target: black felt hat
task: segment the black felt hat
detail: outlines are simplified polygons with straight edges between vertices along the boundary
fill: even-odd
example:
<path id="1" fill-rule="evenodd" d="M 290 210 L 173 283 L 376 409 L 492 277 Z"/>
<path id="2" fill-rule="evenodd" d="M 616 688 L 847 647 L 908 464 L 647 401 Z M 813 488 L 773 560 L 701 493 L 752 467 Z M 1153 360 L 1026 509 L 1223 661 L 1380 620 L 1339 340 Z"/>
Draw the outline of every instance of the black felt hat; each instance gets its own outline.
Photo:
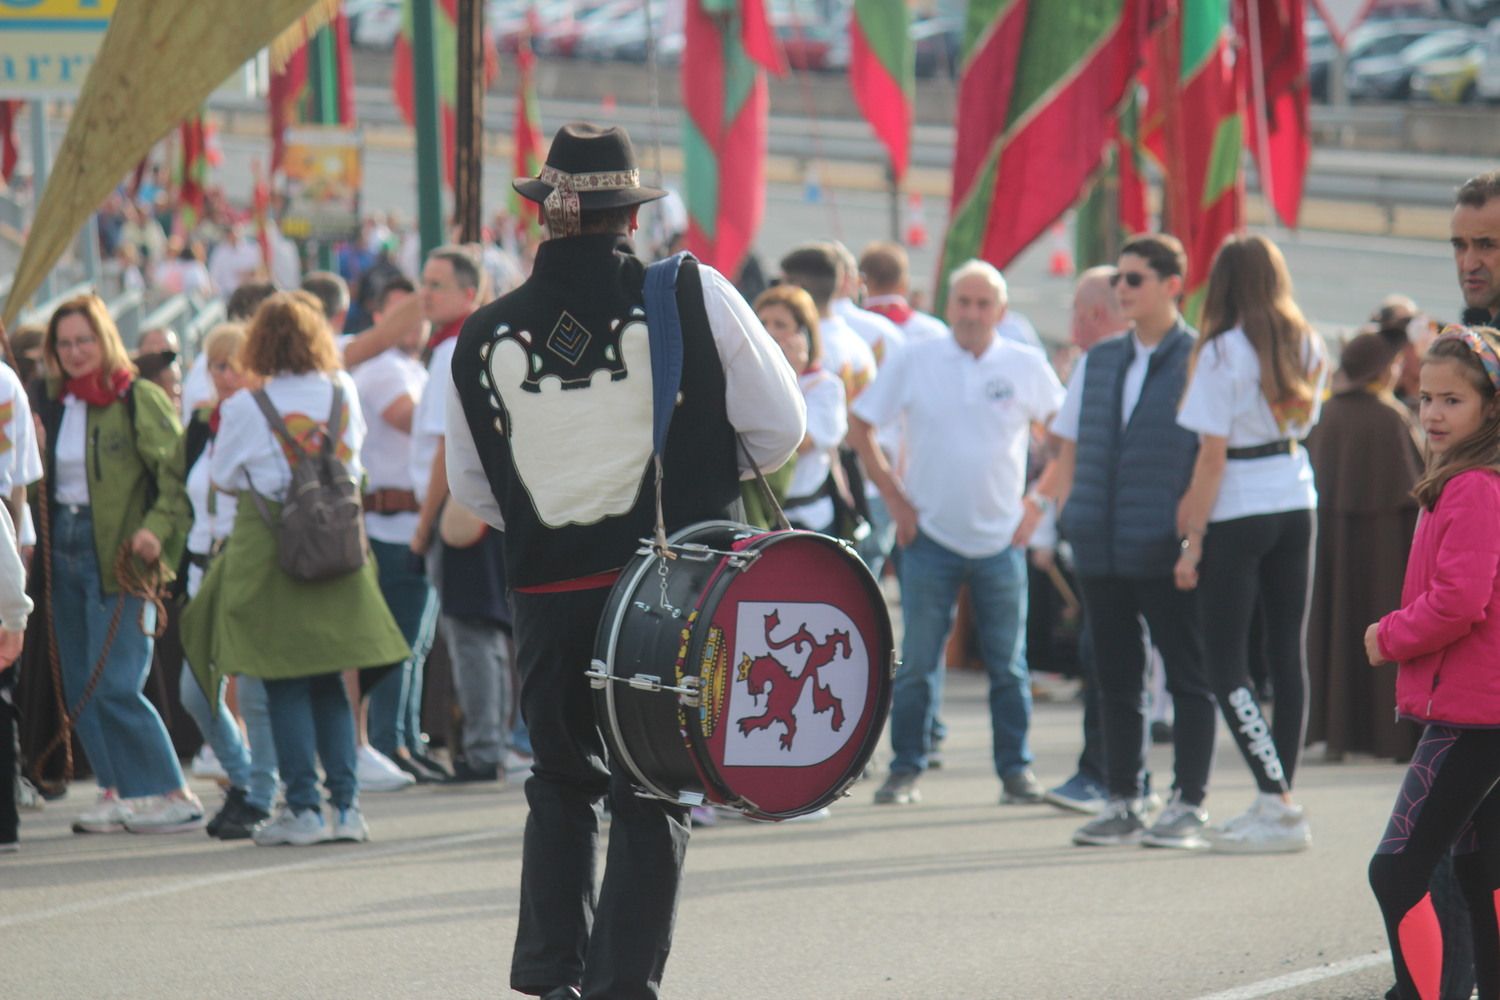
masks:
<path id="1" fill-rule="evenodd" d="M 630 139 L 622 127 L 599 127 L 585 122 L 574 122 L 563 126 L 556 134 L 549 150 L 543 175 L 537 178 L 517 178 L 512 183 L 516 191 L 531 201 L 543 203 L 557 186 L 545 180 L 549 170 L 575 177 L 574 185 L 582 210 L 618 208 L 649 202 L 665 197 L 667 192 L 657 188 L 641 186 L 638 180 L 638 168 Z M 637 174 L 635 180 L 628 180 L 622 175 Z"/>

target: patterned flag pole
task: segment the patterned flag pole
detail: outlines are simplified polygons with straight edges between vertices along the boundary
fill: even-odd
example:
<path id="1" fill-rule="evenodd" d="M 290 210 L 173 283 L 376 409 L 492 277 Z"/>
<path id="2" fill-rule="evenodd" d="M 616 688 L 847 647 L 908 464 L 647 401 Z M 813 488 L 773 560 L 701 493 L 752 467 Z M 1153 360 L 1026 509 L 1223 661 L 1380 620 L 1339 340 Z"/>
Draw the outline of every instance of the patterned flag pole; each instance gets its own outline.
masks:
<path id="1" fill-rule="evenodd" d="M 703 261 L 733 278 L 740 268 L 759 227 L 764 209 L 764 175 L 769 97 L 764 71 L 783 72 L 783 66 L 762 0 L 687 0 L 682 75 L 685 197 L 689 218 L 686 240 L 688 248 Z"/>

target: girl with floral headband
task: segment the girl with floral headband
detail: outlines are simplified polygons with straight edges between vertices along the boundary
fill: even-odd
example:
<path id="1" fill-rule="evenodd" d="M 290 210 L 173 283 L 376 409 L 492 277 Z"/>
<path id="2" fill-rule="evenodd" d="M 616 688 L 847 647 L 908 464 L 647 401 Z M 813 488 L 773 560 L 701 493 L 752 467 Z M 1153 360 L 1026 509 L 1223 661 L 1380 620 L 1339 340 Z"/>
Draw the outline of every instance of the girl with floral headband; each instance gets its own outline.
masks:
<path id="1" fill-rule="evenodd" d="M 1420 373 L 1420 420 L 1427 437 L 1427 472 L 1414 491 L 1422 509 L 1405 576 L 1401 608 L 1369 626 L 1364 639 L 1371 663 L 1398 662 L 1397 714 L 1426 726 L 1368 874 L 1387 926 L 1400 997 L 1438 998 L 1442 972 L 1442 932 L 1428 890 L 1429 881 L 1444 852 L 1453 852 L 1455 872 L 1469 904 L 1479 996 L 1500 997 L 1500 759 L 1500 537 L 1494 529 L 1500 510 L 1500 334 L 1488 328 L 1448 327 L 1427 352 Z"/>

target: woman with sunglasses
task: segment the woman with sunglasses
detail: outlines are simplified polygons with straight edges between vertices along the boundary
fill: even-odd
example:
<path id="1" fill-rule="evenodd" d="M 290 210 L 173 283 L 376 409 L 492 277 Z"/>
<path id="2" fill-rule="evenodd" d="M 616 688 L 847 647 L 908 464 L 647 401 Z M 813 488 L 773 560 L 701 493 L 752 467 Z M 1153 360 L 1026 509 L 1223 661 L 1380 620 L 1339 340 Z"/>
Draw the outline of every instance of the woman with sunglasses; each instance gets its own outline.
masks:
<path id="1" fill-rule="evenodd" d="M 1258 235 L 1230 236 L 1216 255 L 1207 285 L 1202 336 L 1177 422 L 1200 436 L 1200 448 L 1191 483 L 1177 511 L 1182 550 L 1175 572 L 1178 587 L 1198 590 L 1207 664 L 1220 707 L 1259 789 L 1251 809 L 1209 833 L 1213 849 L 1234 854 L 1300 851 L 1310 844 L 1310 830 L 1302 809 L 1292 803 L 1291 788 L 1306 726 L 1306 629 L 1317 499 L 1311 464 L 1300 443 L 1318 421 L 1327 371 L 1323 347 L 1294 302 L 1286 264 L 1275 244 Z M 1264 610 L 1267 653 L 1274 692 L 1272 721 L 1266 721 L 1249 677 L 1248 646 L 1257 601 Z"/>

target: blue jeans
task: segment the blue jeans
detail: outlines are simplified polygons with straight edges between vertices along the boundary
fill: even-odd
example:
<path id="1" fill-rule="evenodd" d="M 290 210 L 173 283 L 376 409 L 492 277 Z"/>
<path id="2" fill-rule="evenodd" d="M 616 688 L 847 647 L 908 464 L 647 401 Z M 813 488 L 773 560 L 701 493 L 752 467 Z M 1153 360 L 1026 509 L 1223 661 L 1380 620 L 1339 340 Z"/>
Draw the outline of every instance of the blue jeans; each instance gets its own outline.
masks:
<path id="1" fill-rule="evenodd" d="M 1026 769 L 1033 759 L 1027 741 L 1031 709 L 1029 677 L 1025 656 L 1025 624 L 1027 608 L 1027 580 L 1024 551 L 1012 546 L 993 556 L 973 560 L 948 550 L 921 532 L 902 552 L 899 564 L 904 625 L 901 666 L 895 677 L 891 721 L 892 773 L 919 773 L 927 767 L 933 724 L 940 708 L 942 647 L 952 626 L 959 588 L 966 581 L 970 585 L 980 653 L 989 675 L 994 767 L 1002 778 Z"/>
<path id="2" fill-rule="evenodd" d="M 856 551 L 878 582 L 896 544 L 896 526 L 883 499 L 877 495 L 867 496 L 871 532 L 856 544 Z"/>
<path id="3" fill-rule="evenodd" d="M 370 744 L 387 757 L 394 757 L 399 747 L 414 752 L 424 752 L 420 719 L 426 660 L 434 640 L 438 615 L 437 597 L 425 574 L 412 567 L 413 556 L 409 547 L 370 539 L 370 545 L 378 565 L 381 591 L 402 635 L 412 650 L 412 655 L 397 668 L 388 672 L 370 691 L 367 700 L 367 728 Z"/>
<path id="4" fill-rule="evenodd" d="M 236 680 L 241 714 L 245 721 L 249 736 L 248 746 L 233 715 L 223 700 L 223 681 L 218 695 L 218 711 L 214 712 L 193 675 L 190 665 L 184 662 L 179 688 L 181 702 L 224 768 L 231 785 L 245 790 L 247 803 L 268 813 L 277 791 L 278 777 L 274 738 L 271 731 L 264 682 L 257 678 L 242 676 Z"/>
<path id="5" fill-rule="evenodd" d="M 142 632 L 143 601 L 136 597 L 124 597 L 119 627 L 95 689 L 76 720 L 76 729 L 101 788 L 115 789 L 123 799 L 160 795 L 185 787 L 183 774 L 163 721 L 142 692 L 151 667 L 154 640 Z M 52 590 L 55 629 L 65 692 L 70 711 L 79 700 L 101 656 L 118 598 L 103 594 L 90 509 L 53 504 L 51 512 Z M 154 631 L 155 609 L 147 604 L 144 609 L 144 628 Z"/>
<path id="6" fill-rule="evenodd" d="M 352 713 L 340 673 L 331 673 L 311 677 L 264 681 L 269 703 L 271 724 L 280 770 L 286 785 L 286 805 L 295 813 L 322 807 L 318 787 L 318 761 L 322 762 L 330 803 L 337 809 L 347 808 L 357 802 L 355 731 Z"/>

